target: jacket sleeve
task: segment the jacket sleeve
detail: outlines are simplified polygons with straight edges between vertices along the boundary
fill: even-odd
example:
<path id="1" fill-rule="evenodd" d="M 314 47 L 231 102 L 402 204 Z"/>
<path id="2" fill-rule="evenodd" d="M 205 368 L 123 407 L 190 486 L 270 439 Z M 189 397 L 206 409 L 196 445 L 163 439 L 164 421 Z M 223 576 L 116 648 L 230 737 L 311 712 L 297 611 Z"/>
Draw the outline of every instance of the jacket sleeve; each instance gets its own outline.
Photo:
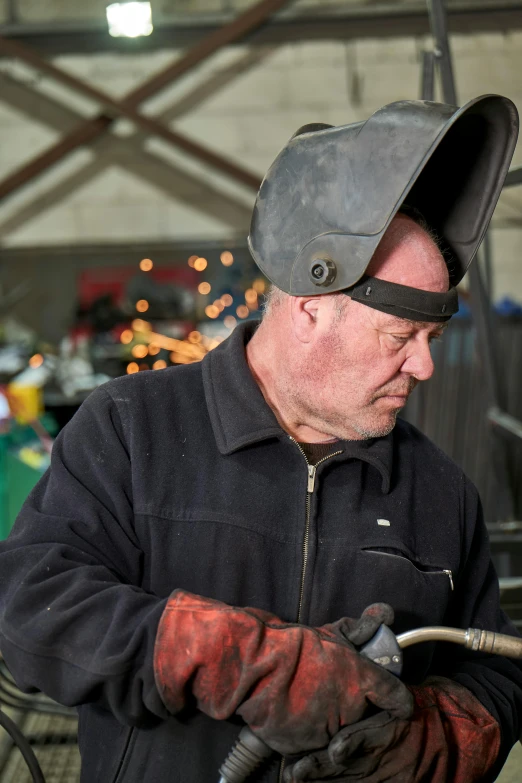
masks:
<path id="1" fill-rule="evenodd" d="M 456 581 L 454 597 L 445 623 L 453 627 L 485 629 L 516 636 L 521 636 L 500 607 L 498 578 L 491 560 L 488 536 L 477 491 L 467 479 L 462 501 L 464 559 Z M 515 742 L 520 739 L 522 730 L 522 661 L 470 651 L 451 644 L 441 644 L 438 649 L 435 668 L 437 672 L 456 681 L 470 690 L 501 726 L 501 747 L 491 780 L 499 772 Z"/>
<path id="2" fill-rule="evenodd" d="M 50 468 L 28 497 L 7 540 L 0 543 L 0 649 L 18 685 L 25 691 L 40 690 L 66 706 L 94 702 L 112 711 L 121 723 L 136 724 L 151 715 L 168 717 L 154 683 L 153 652 L 158 622 L 167 602 L 140 589 L 143 554 L 134 531 L 131 467 L 122 427 L 114 401 L 103 386 L 92 393 L 55 441 Z"/>

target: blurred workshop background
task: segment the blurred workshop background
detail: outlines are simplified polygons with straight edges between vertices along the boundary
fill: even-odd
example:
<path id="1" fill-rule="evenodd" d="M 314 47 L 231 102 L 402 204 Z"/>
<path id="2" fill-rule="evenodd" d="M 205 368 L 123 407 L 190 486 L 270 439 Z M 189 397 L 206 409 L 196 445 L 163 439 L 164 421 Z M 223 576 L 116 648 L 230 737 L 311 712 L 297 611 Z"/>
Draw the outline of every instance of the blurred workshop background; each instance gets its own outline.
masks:
<path id="1" fill-rule="evenodd" d="M 371 0 L 159 0 L 113 3 L 91 0 L 0 0 L 0 538 L 7 536 L 22 501 L 48 465 L 52 441 L 93 388 L 116 376 L 198 361 L 245 319 L 259 318 L 267 282 L 252 263 L 246 240 L 256 189 L 269 164 L 296 129 L 309 121 L 342 124 L 363 120 L 384 103 L 417 97 L 461 103 L 483 93 L 508 95 L 522 111 L 522 0 L 447 0 Z M 433 349 L 438 372 L 426 387 L 417 390 L 403 415 L 422 429 L 465 469 L 481 490 L 506 611 L 522 627 L 522 272 L 522 147 L 521 142 L 481 254 L 478 278 L 460 289 L 461 309 L 445 339 Z M 75 715 L 42 697 L 19 694 L 0 661 L 0 703 L 28 737 L 50 783 L 79 781 Z M 0 783 L 24 783 L 33 779 L 9 736 L 0 729 Z M 522 751 L 517 745 L 500 780 L 522 781 Z"/>

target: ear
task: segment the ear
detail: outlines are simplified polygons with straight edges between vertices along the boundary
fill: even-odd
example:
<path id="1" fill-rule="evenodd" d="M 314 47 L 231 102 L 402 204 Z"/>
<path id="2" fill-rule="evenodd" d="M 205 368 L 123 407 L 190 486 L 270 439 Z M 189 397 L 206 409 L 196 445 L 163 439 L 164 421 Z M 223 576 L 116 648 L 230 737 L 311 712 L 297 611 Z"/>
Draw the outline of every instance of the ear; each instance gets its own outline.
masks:
<path id="1" fill-rule="evenodd" d="M 318 312 L 321 306 L 320 297 L 309 297 L 291 296 L 291 313 L 292 325 L 295 337 L 302 343 L 309 343 L 313 338 L 318 328 Z"/>

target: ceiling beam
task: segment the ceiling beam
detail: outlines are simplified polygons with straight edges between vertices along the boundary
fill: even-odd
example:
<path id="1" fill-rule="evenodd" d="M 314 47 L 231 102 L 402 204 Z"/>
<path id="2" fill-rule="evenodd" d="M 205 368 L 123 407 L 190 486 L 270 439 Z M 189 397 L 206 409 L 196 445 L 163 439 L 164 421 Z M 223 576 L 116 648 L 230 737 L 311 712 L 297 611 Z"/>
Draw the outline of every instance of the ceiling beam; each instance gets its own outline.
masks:
<path id="1" fill-rule="evenodd" d="M 112 107 L 111 112 L 116 111 L 118 105 L 124 114 L 135 113 L 134 120 L 142 126 L 144 121 L 150 121 L 135 111 L 140 104 L 200 65 L 221 48 L 243 38 L 247 33 L 260 27 L 270 16 L 289 2 L 289 0 L 260 0 L 225 25 L 209 33 L 160 71 L 134 89 Z M 63 159 L 76 149 L 89 144 L 106 132 L 116 118 L 106 112 L 83 122 L 52 146 L 0 182 L 0 199 L 5 198 L 31 182 L 38 176 Z M 178 139 L 175 143 L 201 162 L 216 167 L 238 181 L 253 188 L 259 186 L 254 184 L 256 178 L 248 172 L 241 173 L 238 167 L 185 137 L 180 145 L 180 134 L 176 134 Z M 171 142 L 175 141 L 170 130 L 164 127 L 161 138 L 171 135 Z M 82 83 L 82 92 L 94 89 Z M 66 75 L 68 83 L 72 86 L 74 77 Z M 46 70 L 55 68 L 50 62 Z M 39 56 L 32 54 L 31 59 Z M 10 42 L 4 37 L 5 43 Z"/>
<path id="2" fill-rule="evenodd" d="M 265 24 L 244 34 L 240 42 L 251 45 L 277 44 L 310 40 L 343 40 L 419 36 L 429 33 L 428 17 L 423 3 L 405 8 L 403 4 L 357 5 L 319 6 L 305 9 L 282 11 L 271 17 Z M 93 23 L 9 24 L 0 26 L 0 35 L 36 47 L 42 54 L 51 55 L 117 51 L 130 53 L 163 49 L 183 49 L 218 31 L 224 25 L 230 22 L 233 16 L 229 11 L 215 14 L 185 14 L 156 22 L 153 35 L 135 39 L 110 37 L 105 20 Z M 508 2 L 473 5 L 460 2 L 448 10 L 448 26 L 451 33 L 507 32 L 522 29 L 522 2 Z M 239 43 L 238 39 L 229 43 Z"/>
<path id="3" fill-rule="evenodd" d="M 197 252 L 203 255 L 222 252 L 224 246 L 238 256 L 243 255 L 253 264 L 252 259 L 243 235 L 217 240 L 202 240 L 198 237 L 165 242 L 151 241 L 126 243 L 122 242 L 107 243 L 42 245 L 2 248 L 2 259 L 6 267 L 11 264 L 16 267 L 35 261 L 44 267 L 54 261 L 72 264 L 78 268 L 128 265 L 130 258 L 140 259 L 144 257 L 152 257 L 156 266 L 170 265 L 179 257 L 184 259 L 197 248 Z"/>
<path id="4" fill-rule="evenodd" d="M 0 237 L 4 239 L 30 221 L 61 202 L 112 165 L 120 166 L 165 193 L 165 195 L 224 223 L 236 231 L 244 233 L 250 221 L 252 207 L 238 198 L 215 188 L 192 174 L 177 167 L 143 146 L 147 134 L 137 131 L 129 137 L 118 137 L 108 134 L 97 141 L 92 148 L 96 157 L 48 188 L 43 196 L 39 190 L 29 199 L 7 211 L 0 209 Z M 2 101 L 28 117 L 37 119 L 56 131 L 70 130 L 82 117 L 50 96 L 40 92 L 28 83 L 18 81 L 6 74 L 0 74 L 0 93 Z M 191 110 L 207 97 L 206 89 L 218 89 L 241 73 L 245 72 L 271 53 L 271 48 L 252 50 L 234 64 L 217 71 L 209 82 L 198 86 L 163 112 L 158 120 L 168 122 Z"/>
<path id="5" fill-rule="evenodd" d="M 259 188 L 261 177 L 236 164 L 186 136 L 174 131 L 152 117 L 142 114 L 133 106 L 145 98 L 139 97 L 144 93 L 156 92 L 168 83 L 155 77 L 145 84 L 141 91 L 136 91 L 132 103 L 128 100 L 120 101 L 46 60 L 31 48 L 25 45 L 0 36 L 0 51 L 20 60 L 88 98 L 97 102 L 111 115 L 124 117 L 132 121 L 142 130 L 165 141 L 172 146 L 189 154 L 200 162 L 213 168 L 255 191 Z M 107 124 L 106 115 L 101 115 L 92 123 L 86 122 L 73 131 L 55 147 L 55 161 L 60 159 L 78 146 L 85 145 L 105 131 Z M 5 179 L 0 185 L 0 199 L 9 194 L 14 183 L 18 182 L 20 176 L 16 171 L 12 176 Z M 26 169 L 28 178 L 33 178 L 33 167 Z M 173 69 L 166 69 L 161 74 L 163 80 L 165 73 Z"/>

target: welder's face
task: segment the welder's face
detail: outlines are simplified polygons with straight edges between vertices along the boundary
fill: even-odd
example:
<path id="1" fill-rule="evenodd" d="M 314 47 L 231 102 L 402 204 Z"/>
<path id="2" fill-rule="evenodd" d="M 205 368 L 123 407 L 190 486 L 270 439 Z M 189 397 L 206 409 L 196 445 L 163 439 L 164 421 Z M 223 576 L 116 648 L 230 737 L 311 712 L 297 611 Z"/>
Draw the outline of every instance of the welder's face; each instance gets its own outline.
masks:
<path id="1" fill-rule="evenodd" d="M 344 313 L 333 323 L 330 331 L 317 343 L 318 361 L 315 365 L 315 379 L 310 373 L 309 380 L 315 387 L 315 393 L 311 394 L 312 406 L 323 418 L 325 432 L 345 439 L 376 437 L 388 434 L 393 428 L 398 413 L 403 407 L 416 384 L 431 377 L 434 368 L 430 352 L 430 343 L 442 335 L 445 325 L 410 321 L 391 316 L 350 300 Z"/>
<path id="2" fill-rule="evenodd" d="M 314 331 L 308 350 L 308 358 L 300 369 L 305 378 L 306 394 L 301 393 L 301 402 L 307 410 L 307 422 L 320 432 L 347 439 L 383 436 L 392 430 L 397 416 L 416 384 L 431 377 L 434 369 L 429 344 L 443 334 L 445 324 L 411 321 L 389 315 L 341 295 L 325 297 L 304 304 L 314 318 Z M 447 267 L 438 249 L 430 237 L 409 218 L 398 215 L 392 222 L 377 250 L 367 271 L 369 275 L 407 286 L 435 292 L 447 291 L 449 286 Z"/>

